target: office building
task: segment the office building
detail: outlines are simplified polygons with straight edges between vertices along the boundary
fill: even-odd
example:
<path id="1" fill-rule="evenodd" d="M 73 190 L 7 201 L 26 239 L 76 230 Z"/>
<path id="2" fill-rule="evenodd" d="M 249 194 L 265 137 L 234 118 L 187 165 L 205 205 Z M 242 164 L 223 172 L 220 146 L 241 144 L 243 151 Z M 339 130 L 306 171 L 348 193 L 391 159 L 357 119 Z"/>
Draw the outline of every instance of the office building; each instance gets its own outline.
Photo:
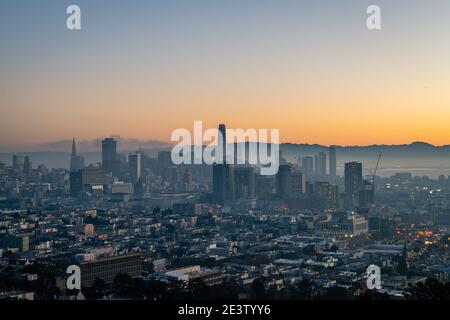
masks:
<path id="1" fill-rule="evenodd" d="M 222 164 L 226 164 L 227 162 L 226 156 L 227 140 L 226 128 L 225 124 L 220 124 L 218 129 L 219 133 L 218 138 L 218 147 L 222 149 Z"/>
<path id="2" fill-rule="evenodd" d="M 30 178 L 32 175 L 32 169 L 33 171 L 32 165 L 32 161 L 31 161 L 29 156 L 27 156 L 24 158 L 23 169 L 23 175 L 28 178 Z"/>
<path id="3" fill-rule="evenodd" d="M 238 199 L 249 198 L 253 198 L 255 193 L 254 171 L 252 167 L 236 167 L 235 170 L 235 184 L 236 198 Z"/>
<path id="4" fill-rule="evenodd" d="M 29 251 L 29 238 L 28 236 L 16 235 L 7 235 L 2 238 L 0 238 L 0 248 L 6 248 L 4 249 L 12 248 L 16 248 L 21 252 L 25 252 Z"/>
<path id="5" fill-rule="evenodd" d="M 305 177 L 303 173 L 292 173 L 291 176 L 291 195 L 293 196 L 297 196 L 306 193 L 306 181 Z"/>
<path id="6" fill-rule="evenodd" d="M 282 199 L 286 199 L 290 197 L 291 193 L 292 184 L 291 179 L 291 167 L 288 165 L 281 165 L 277 174 L 277 193 L 278 197 Z"/>
<path id="7" fill-rule="evenodd" d="M 326 204 L 326 207 L 332 209 L 337 209 L 339 206 L 339 189 L 337 185 L 333 185 L 327 182 L 316 182 L 314 188 L 315 193 L 325 200 Z"/>
<path id="8" fill-rule="evenodd" d="M 327 157 L 325 153 L 324 152 L 320 152 L 319 154 L 314 157 L 314 171 L 317 176 L 324 177 L 326 176 L 326 159 Z"/>
<path id="9" fill-rule="evenodd" d="M 200 282 L 208 286 L 213 286 L 218 285 L 222 283 L 222 274 L 220 270 L 216 270 L 205 268 L 201 268 L 199 265 L 195 266 L 184 267 L 172 270 L 166 272 L 165 275 L 169 280 L 180 281 L 188 283 L 191 282 Z"/>
<path id="10" fill-rule="evenodd" d="M 186 169 L 183 176 L 183 180 L 184 192 L 192 192 L 193 190 L 193 186 L 192 173 L 190 170 Z"/>
<path id="11" fill-rule="evenodd" d="M 158 151 L 157 162 L 157 169 L 158 173 L 160 176 L 164 176 L 164 174 L 167 168 L 173 165 L 173 163 L 171 157 L 171 151 L 160 151 L 159 153 Z"/>
<path id="12" fill-rule="evenodd" d="M 137 184 L 141 177 L 142 168 L 141 167 L 142 163 L 141 158 L 141 154 L 135 153 L 137 154 L 129 154 L 128 159 L 128 164 L 129 168 L 130 178 L 132 184 L 135 185 Z"/>
<path id="13" fill-rule="evenodd" d="M 310 176 L 314 173 L 314 158 L 309 156 L 307 157 L 303 157 L 302 160 L 302 171 L 305 175 L 309 177 Z"/>
<path id="14" fill-rule="evenodd" d="M 127 274 L 133 278 L 140 277 L 142 272 L 141 254 L 133 254 L 104 258 L 92 261 L 84 261 L 80 263 L 81 275 L 81 288 L 90 288 L 96 279 L 100 279 L 108 283 L 112 283 L 115 277 L 119 274 Z"/>
<path id="15" fill-rule="evenodd" d="M 374 192 L 375 194 L 374 186 L 373 182 L 371 182 L 367 180 L 363 180 L 363 184 L 359 194 L 359 207 L 365 208 L 374 203 Z"/>
<path id="16" fill-rule="evenodd" d="M 101 170 L 95 170 L 80 170 L 76 172 L 70 172 L 70 193 L 71 197 L 76 197 L 80 195 L 84 191 L 90 190 L 93 186 L 98 187 L 102 187 L 108 183 L 108 178 L 105 172 Z"/>
<path id="17" fill-rule="evenodd" d="M 336 179 L 337 175 L 337 159 L 336 146 L 330 146 L 329 151 L 329 173 L 330 179 L 333 183 Z"/>
<path id="18" fill-rule="evenodd" d="M 18 155 L 13 155 L 13 169 L 17 171 L 19 175 L 22 175 L 23 173 L 23 160 L 22 156 Z"/>
<path id="19" fill-rule="evenodd" d="M 224 164 L 214 164 L 213 167 L 213 197 L 215 202 L 219 204 L 224 205 L 228 201 L 233 201 L 235 197 L 235 182 L 234 167 L 230 165 Z"/>
<path id="20" fill-rule="evenodd" d="M 352 212 L 334 212 L 325 220 L 317 223 L 317 231 L 321 234 L 329 236 L 334 236 L 340 238 L 350 238 L 356 236 L 362 235 L 368 233 L 368 224 L 367 220 L 363 217 L 359 216 Z"/>
<path id="21" fill-rule="evenodd" d="M 120 170 L 120 162 L 117 156 L 117 142 L 112 138 L 107 138 L 102 141 L 102 167 L 105 172 L 114 174 L 112 176 L 118 176 L 121 174 L 116 171 Z"/>
<path id="22" fill-rule="evenodd" d="M 345 164 L 345 192 L 344 205 L 347 210 L 352 210 L 359 205 L 359 195 L 363 185 L 362 172 L 362 163 L 358 162 L 351 162 Z"/>

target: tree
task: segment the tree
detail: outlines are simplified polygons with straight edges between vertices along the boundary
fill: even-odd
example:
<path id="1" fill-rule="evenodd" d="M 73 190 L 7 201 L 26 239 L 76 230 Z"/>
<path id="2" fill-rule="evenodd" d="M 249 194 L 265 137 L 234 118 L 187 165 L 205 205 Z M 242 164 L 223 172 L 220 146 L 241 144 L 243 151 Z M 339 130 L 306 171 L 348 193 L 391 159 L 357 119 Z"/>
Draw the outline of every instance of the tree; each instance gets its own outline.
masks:
<path id="1" fill-rule="evenodd" d="M 419 282 L 414 285 L 410 285 L 406 292 L 409 300 L 450 300 L 450 283 L 443 284 L 436 279 L 426 279 L 425 283 Z"/>
<path id="2" fill-rule="evenodd" d="M 307 300 L 312 299 L 315 295 L 315 286 L 314 282 L 313 282 L 308 279 L 304 279 L 302 280 L 296 284 L 296 287 L 294 293 L 294 298 L 296 299 Z"/>
<path id="3" fill-rule="evenodd" d="M 101 279 L 97 278 L 96 278 L 92 286 L 84 292 L 86 296 L 89 300 L 96 300 L 100 299 L 106 295 L 106 292 L 108 287 L 105 281 Z"/>
<path id="4" fill-rule="evenodd" d="M 256 279 L 255 279 L 252 284 L 251 287 L 252 293 L 255 299 L 258 300 L 262 300 L 266 299 L 265 280 L 265 278 L 264 277 L 260 277 Z"/>
<path id="5" fill-rule="evenodd" d="M 153 279 L 146 282 L 144 290 L 144 298 L 147 300 L 158 300 L 162 299 L 164 295 L 167 291 L 168 287 L 166 283 L 158 280 Z"/>
<path id="6" fill-rule="evenodd" d="M 353 298 L 351 291 L 345 288 L 339 287 L 332 287 L 327 289 L 325 293 L 321 298 L 324 300 L 352 300 Z"/>
<path id="7" fill-rule="evenodd" d="M 56 285 L 56 279 L 54 275 L 51 271 L 46 270 L 38 274 L 38 278 L 34 286 L 36 294 L 38 295 L 39 299 L 44 300 L 52 300 L 59 292 L 59 290 Z"/>
<path id="8" fill-rule="evenodd" d="M 120 273 L 115 276 L 115 277 L 113 281 L 113 292 L 120 295 L 127 295 L 131 292 L 132 284 L 132 279 L 130 275 L 125 273 Z"/>

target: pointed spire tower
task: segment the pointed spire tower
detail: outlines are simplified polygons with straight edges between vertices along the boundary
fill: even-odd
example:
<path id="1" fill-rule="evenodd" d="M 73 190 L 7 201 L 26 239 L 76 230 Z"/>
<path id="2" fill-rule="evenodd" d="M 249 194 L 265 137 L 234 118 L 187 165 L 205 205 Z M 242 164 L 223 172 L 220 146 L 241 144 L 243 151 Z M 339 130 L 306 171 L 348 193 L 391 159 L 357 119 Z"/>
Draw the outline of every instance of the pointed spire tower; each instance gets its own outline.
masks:
<path id="1" fill-rule="evenodd" d="M 72 172 L 80 170 L 82 165 L 82 158 L 77 155 L 77 153 L 75 139 L 73 139 L 72 146 L 71 156 L 70 165 L 70 171 Z"/>

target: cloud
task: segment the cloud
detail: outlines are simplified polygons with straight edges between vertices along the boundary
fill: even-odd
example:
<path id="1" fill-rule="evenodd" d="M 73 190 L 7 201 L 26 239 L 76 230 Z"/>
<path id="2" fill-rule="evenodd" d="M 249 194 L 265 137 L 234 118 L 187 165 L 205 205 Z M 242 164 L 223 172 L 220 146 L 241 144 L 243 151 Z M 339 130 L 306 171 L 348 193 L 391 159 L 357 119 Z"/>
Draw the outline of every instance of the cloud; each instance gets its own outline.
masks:
<path id="1" fill-rule="evenodd" d="M 67 140 L 63 140 L 48 142 L 21 148 L 19 149 L 6 146 L 0 146 L 1 152 L 70 152 L 72 145 L 72 138 Z M 142 140 L 130 138 L 125 138 L 118 136 L 112 136 L 117 142 L 118 152 L 134 151 L 140 149 L 168 148 L 172 145 L 168 142 L 157 140 Z M 97 138 L 99 139 L 87 140 L 76 140 L 77 152 L 101 152 L 101 142 L 104 138 Z"/>

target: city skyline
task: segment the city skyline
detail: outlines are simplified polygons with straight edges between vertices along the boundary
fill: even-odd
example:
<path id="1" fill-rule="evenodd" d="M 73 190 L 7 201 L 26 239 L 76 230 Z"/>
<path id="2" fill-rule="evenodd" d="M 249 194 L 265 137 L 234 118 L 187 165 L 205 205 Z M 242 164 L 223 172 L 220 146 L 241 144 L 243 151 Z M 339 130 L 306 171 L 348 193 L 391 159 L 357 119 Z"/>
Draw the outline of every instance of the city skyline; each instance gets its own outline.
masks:
<path id="1" fill-rule="evenodd" d="M 444 14 L 450 10 L 450 3 L 443 1 L 377 1 L 382 10 L 383 28 L 375 33 L 366 29 L 368 1 L 284 1 L 281 5 L 272 1 L 222 2 L 193 1 L 189 3 L 135 0 L 129 3 L 114 1 L 78 1 L 82 11 L 83 22 L 81 31 L 68 31 L 65 27 L 67 2 L 41 1 L 37 3 L 19 1 L 3 3 L 0 15 L 0 40 L 4 45 L 1 61 L 2 71 L 0 78 L 1 108 L 2 112 L 0 146 L 18 147 L 76 137 L 79 141 L 107 136 L 112 133 L 127 137 L 167 141 L 172 131 L 178 128 L 190 128 L 194 120 L 200 119 L 209 127 L 215 127 L 219 118 L 231 128 L 278 128 L 282 142 L 348 145 L 397 144 L 424 141 L 437 145 L 450 144 L 450 134 L 447 129 L 449 96 L 447 88 L 450 67 L 445 58 L 450 52 L 450 46 L 443 40 L 449 23 Z"/>
<path id="2" fill-rule="evenodd" d="M 323 309 L 335 318 L 339 310 L 326 301 L 351 301 L 352 313 L 359 317 L 367 312 L 370 300 L 400 302 L 409 310 L 420 301 L 450 301 L 450 90 L 450 43 L 446 41 L 450 25 L 448 0 L 246 0 L 2 0 L 0 6 L 0 244 L 0 303 L 14 307 L 15 300 L 45 301 L 64 306 L 77 301 L 108 301 L 107 309 L 116 313 L 114 301 L 140 301 L 130 308 L 116 307 L 129 313 L 139 306 L 181 318 L 243 317 L 276 318 L 281 310 L 303 315 L 310 306 L 318 314 Z M 339 308 L 348 316 L 350 308 Z"/>
<path id="3" fill-rule="evenodd" d="M 52 141 L 45 141 L 34 144 L 27 144 L 14 146 L 12 145 L 0 145 L 0 153 L 18 153 L 41 152 L 65 152 L 69 153 L 74 139 L 81 145 L 80 152 L 95 152 L 101 145 L 101 141 L 106 138 L 113 138 L 123 144 L 117 149 L 122 152 L 128 152 L 135 151 L 141 148 L 148 149 L 168 149 L 173 147 L 176 143 L 169 140 L 139 139 L 140 138 L 123 137 L 119 135 L 105 135 L 105 136 L 89 139 L 79 139 L 76 137 Z M 389 143 L 350 144 L 324 144 L 312 142 L 301 142 L 281 141 L 279 145 L 298 145 L 311 146 L 330 147 L 334 146 L 340 148 L 354 148 L 377 147 L 392 147 L 411 146 L 417 144 L 422 144 L 437 148 L 449 147 L 450 143 L 440 144 L 435 144 L 421 140 L 409 141 L 411 142 L 389 144 Z M 208 144 L 204 141 L 203 145 Z"/>

